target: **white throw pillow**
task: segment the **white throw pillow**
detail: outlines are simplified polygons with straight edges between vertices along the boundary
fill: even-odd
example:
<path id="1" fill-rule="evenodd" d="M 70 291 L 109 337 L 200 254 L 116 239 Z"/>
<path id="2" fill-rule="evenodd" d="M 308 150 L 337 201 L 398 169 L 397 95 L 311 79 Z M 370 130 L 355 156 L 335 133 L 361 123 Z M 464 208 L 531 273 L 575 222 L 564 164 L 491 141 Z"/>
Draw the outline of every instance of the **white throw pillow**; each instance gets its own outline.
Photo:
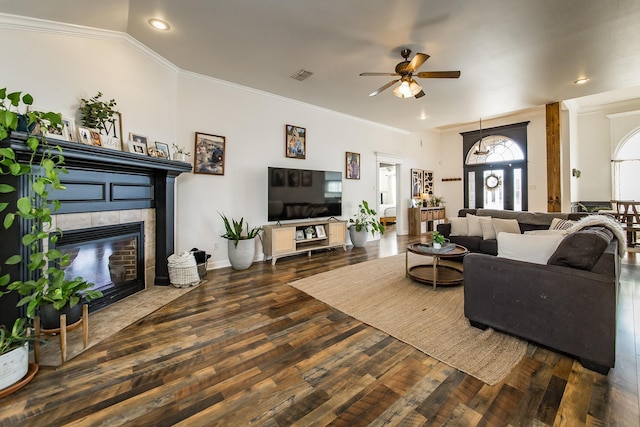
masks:
<path id="1" fill-rule="evenodd" d="M 558 246 L 565 236 L 558 234 L 526 234 L 500 233 L 497 238 L 498 246 L 498 257 L 539 264 L 546 264 L 551 255 L 554 253 Z"/>
<path id="2" fill-rule="evenodd" d="M 483 240 L 496 239 L 496 234 L 494 228 L 492 224 L 492 217 L 479 216 L 478 218 L 480 222 L 482 233 Z"/>
<path id="3" fill-rule="evenodd" d="M 511 233 L 516 234 L 521 234 L 521 231 L 517 219 L 507 219 L 493 218 L 492 223 L 496 237 L 501 232 Z"/>
<path id="4" fill-rule="evenodd" d="M 470 236 L 483 237 L 482 228 L 480 224 L 480 221 L 477 216 L 469 214 L 466 215 L 466 216 L 468 223 L 468 235 Z"/>
<path id="5" fill-rule="evenodd" d="M 457 217 L 453 218 L 449 218 L 449 222 L 451 225 L 451 230 L 450 235 L 455 236 L 468 236 L 468 221 L 466 217 Z"/>

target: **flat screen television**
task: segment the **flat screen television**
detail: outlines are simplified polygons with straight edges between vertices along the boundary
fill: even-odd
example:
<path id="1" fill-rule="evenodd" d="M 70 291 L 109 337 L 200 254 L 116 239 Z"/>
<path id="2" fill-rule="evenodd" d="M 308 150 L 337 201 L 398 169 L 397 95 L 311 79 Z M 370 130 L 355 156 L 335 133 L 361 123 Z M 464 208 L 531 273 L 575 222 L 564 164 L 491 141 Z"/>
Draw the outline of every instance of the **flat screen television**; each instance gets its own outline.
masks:
<path id="1" fill-rule="evenodd" d="M 342 172 L 268 167 L 268 221 L 277 221 L 329 217 L 336 217 L 342 214 Z"/>

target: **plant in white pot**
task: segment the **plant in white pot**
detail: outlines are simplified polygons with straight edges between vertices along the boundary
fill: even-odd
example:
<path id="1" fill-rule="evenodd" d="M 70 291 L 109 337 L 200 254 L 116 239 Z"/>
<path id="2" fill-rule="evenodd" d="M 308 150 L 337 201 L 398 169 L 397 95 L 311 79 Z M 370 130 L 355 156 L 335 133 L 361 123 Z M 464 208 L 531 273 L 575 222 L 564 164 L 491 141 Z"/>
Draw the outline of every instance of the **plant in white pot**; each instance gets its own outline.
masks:
<path id="1" fill-rule="evenodd" d="M 172 158 L 173 158 L 173 160 L 186 162 L 187 161 L 187 157 L 190 156 L 190 152 L 187 152 L 185 148 L 179 146 L 174 143 L 172 145 L 174 150 Z"/>
<path id="2" fill-rule="evenodd" d="M 11 329 L 6 328 L 4 325 L 0 325 L 0 391 L 16 383 L 26 376 L 29 368 L 29 353 L 28 342 L 34 339 L 30 334 L 26 319 L 22 318 L 18 318 Z"/>
<path id="3" fill-rule="evenodd" d="M 262 227 L 257 226 L 250 229 L 249 224 L 244 222 L 243 218 L 238 221 L 234 219 L 229 220 L 224 214 L 219 213 L 223 220 L 226 232 L 221 237 L 228 239 L 228 255 L 232 268 L 236 270 L 243 270 L 249 268 L 253 261 L 255 254 L 255 238 L 261 236 Z M 246 224 L 246 232 L 243 231 Z"/>
<path id="4" fill-rule="evenodd" d="M 376 211 L 370 208 L 367 201 L 363 200 L 361 204 L 359 204 L 357 213 L 351 218 L 349 220 L 350 225 L 349 230 L 351 241 L 355 247 L 363 247 L 367 241 L 367 233 L 370 231 L 373 237 L 376 231 L 383 235 L 386 227 L 378 220 Z"/>
<path id="5" fill-rule="evenodd" d="M 438 231 L 434 231 L 432 235 L 432 244 L 434 249 L 441 249 L 443 244 L 447 241 L 446 240 L 443 234 L 439 233 Z"/>

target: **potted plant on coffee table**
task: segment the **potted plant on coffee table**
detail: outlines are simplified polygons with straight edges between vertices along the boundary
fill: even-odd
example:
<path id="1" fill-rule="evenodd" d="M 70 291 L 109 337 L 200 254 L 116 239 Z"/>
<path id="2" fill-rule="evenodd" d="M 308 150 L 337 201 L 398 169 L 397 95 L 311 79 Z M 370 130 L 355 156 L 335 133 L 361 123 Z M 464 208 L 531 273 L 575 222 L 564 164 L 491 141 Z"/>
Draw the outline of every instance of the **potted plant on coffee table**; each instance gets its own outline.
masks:
<path id="1" fill-rule="evenodd" d="M 365 245 L 367 241 L 367 234 L 370 230 L 372 236 L 375 236 L 375 232 L 379 232 L 381 235 L 384 234 L 385 228 L 383 224 L 378 219 L 376 211 L 370 208 L 367 201 L 363 200 L 361 204 L 359 204 L 357 213 L 351 218 L 349 220 L 350 225 L 349 230 L 351 241 L 355 247 L 361 247 Z"/>
<path id="2" fill-rule="evenodd" d="M 232 268 L 236 270 L 243 270 L 249 268 L 253 261 L 255 254 L 255 238 L 261 236 L 262 227 L 257 226 L 250 229 L 249 224 L 244 222 L 244 217 L 238 221 L 234 219 L 229 220 L 224 214 L 219 213 L 223 220 L 226 232 L 221 237 L 228 239 L 228 255 Z M 246 233 L 244 230 L 246 223 Z"/>

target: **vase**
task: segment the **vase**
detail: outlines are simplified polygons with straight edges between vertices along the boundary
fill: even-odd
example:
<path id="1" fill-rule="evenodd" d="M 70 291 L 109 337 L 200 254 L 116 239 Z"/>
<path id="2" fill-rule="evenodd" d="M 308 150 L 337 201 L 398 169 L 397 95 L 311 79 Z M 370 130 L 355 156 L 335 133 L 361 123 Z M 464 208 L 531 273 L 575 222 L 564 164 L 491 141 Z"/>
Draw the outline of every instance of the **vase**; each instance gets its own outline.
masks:
<path id="1" fill-rule="evenodd" d="M 433 248 L 436 249 L 440 249 L 442 248 L 442 244 L 441 243 L 433 242 Z"/>
<path id="2" fill-rule="evenodd" d="M 45 304 L 40 307 L 39 312 L 41 320 L 41 328 L 47 330 L 60 328 L 60 314 L 66 314 L 66 325 L 68 326 L 77 323 L 82 317 L 82 301 L 70 308 L 68 303 L 60 310 L 56 310 L 53 306 L 53 304 Z"/>
<path id="3" fill-rule="evenodd" d="M 237 246 L 235 240 L 228 240 L 228 258 L 233 269 L 238 270 L 243 270 L 250 267 L 253 261 L 255 254 L 255 238 L 250 239 L 242 239 L 237 241 Z"/>
<path id="4" fill-rule="evenodd" d="M 368 237 L 368 232 L 364 226 L 360 231 L 357 231 L 355 226 L 351 226 L 349 229 L 350 238 L 352 243 L 354 247 L 363 247 L 367 243 Z"/>
<path id="5" fill-rule="evenodd" d="M 173 160 L 185 162 L 187 161 L 187 155 L 184 153 L 173 153 L 172 157 L 173 159 Z"/>
<path id="6" fill-rule="evenodd" d="M 5 353 L 0 356 L 0 391 L 18 382 L 27 374 L 28 370 L 29 350 L 27 342 L 23 345 Z"/>

